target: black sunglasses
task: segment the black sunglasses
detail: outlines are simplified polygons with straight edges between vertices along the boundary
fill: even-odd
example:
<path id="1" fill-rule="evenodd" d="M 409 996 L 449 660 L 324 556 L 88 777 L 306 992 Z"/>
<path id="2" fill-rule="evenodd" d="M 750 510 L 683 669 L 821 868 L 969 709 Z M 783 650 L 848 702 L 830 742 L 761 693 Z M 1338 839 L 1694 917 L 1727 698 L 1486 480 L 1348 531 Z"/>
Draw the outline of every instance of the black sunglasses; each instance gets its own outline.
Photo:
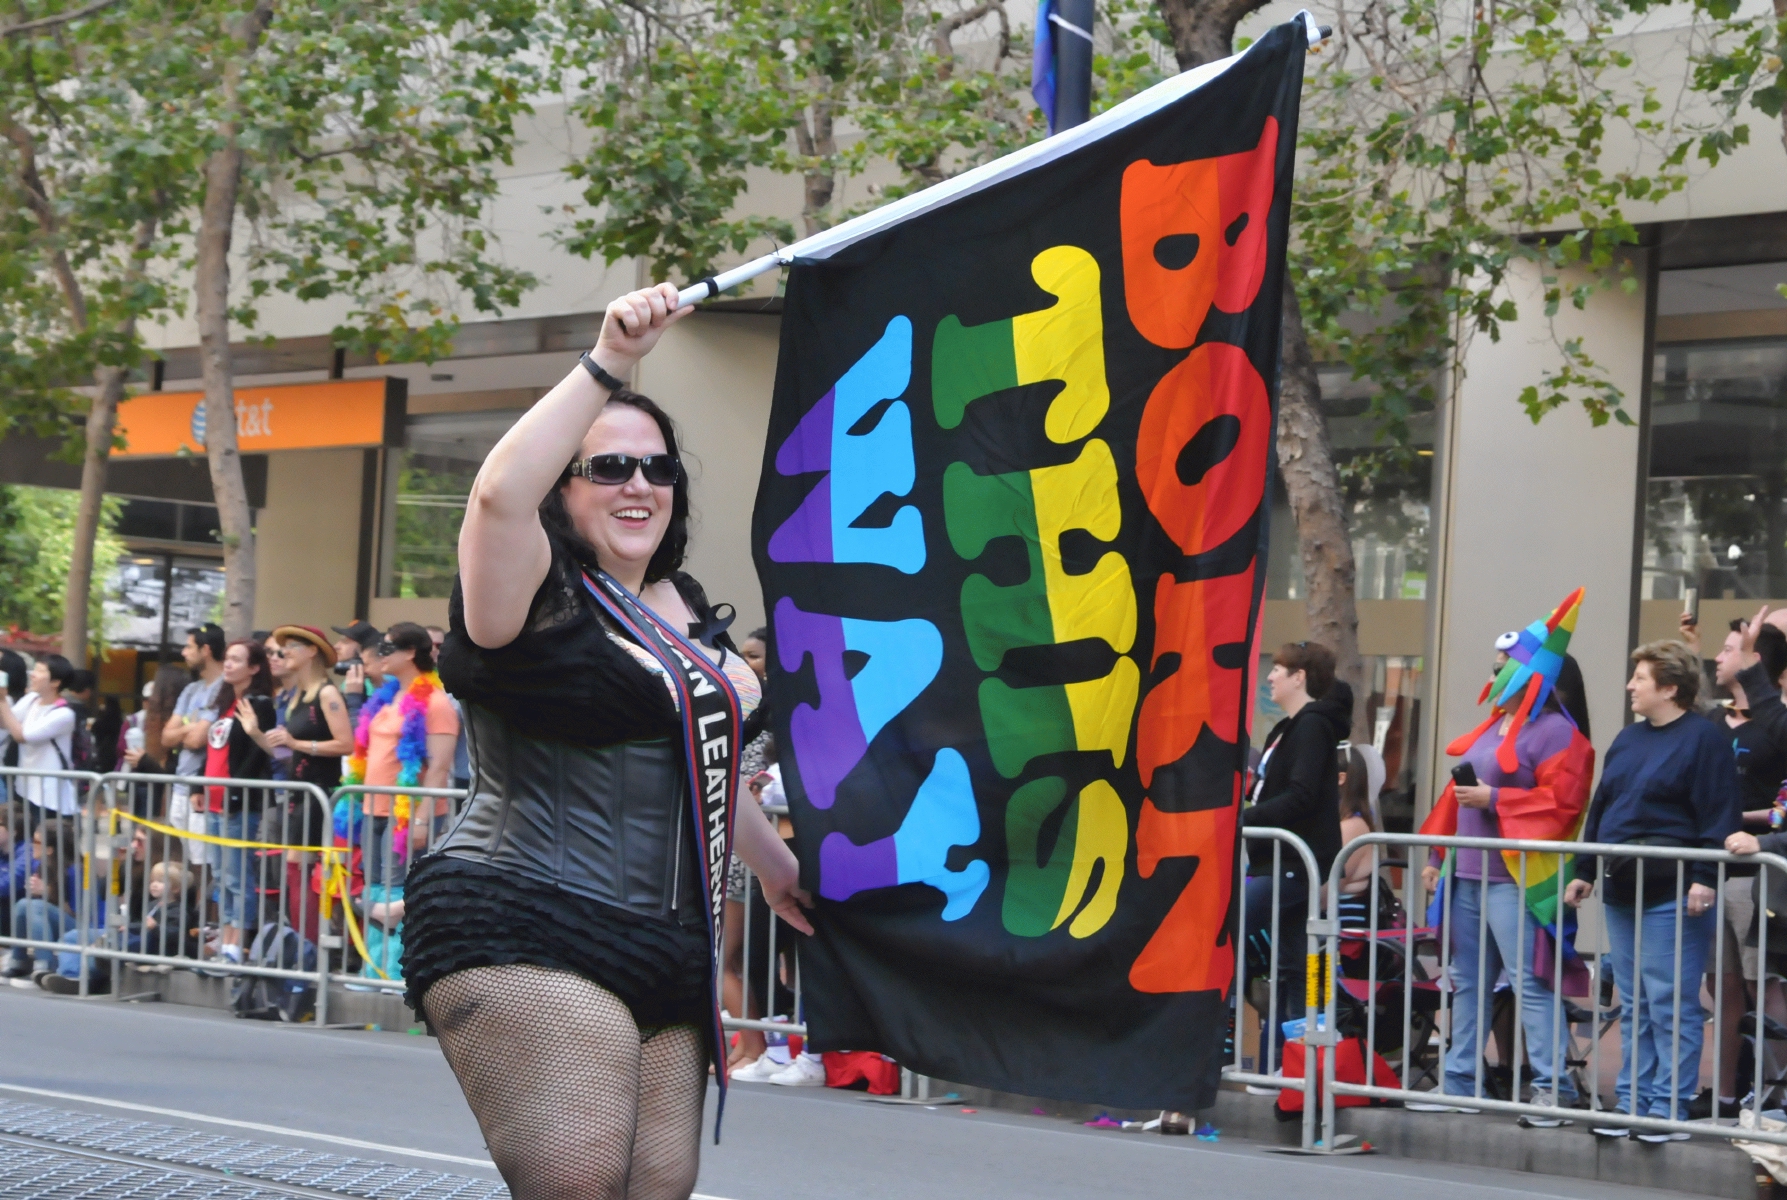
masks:
<path id="1" fill-rule="evenodd" d="M 387 656 L 395 652 L 401 648 L 395 643 L 389 640 L 381 640 L 374 648 L 375 655 L 382 657 Z"/>
<path id="2" fill-rule="evenodd" d="M 641 471 L 647 483 L 654 486 L 673 486 L 680 476 L 680 462 L 675 456 L 665 453 L 637 457 L 625 454 L 611 453 L 594 455 L 570 465 L 571 475 L 582 477 L 593 483 L 608 485 L 623 485 L 632 479 L 636 468 Z"/>

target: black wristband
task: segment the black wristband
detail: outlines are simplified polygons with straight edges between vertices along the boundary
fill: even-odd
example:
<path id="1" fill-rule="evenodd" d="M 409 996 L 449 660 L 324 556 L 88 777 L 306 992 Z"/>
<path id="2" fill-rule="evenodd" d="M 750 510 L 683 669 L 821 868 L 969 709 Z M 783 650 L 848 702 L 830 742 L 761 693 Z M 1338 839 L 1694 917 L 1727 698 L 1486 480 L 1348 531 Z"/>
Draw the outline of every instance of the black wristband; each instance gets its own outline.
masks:
<path id="1" fill-rule="evenodd" d="M 580 358 L 580 364 L 598 384 L 612 392 L 616 392 L 625 388 L 626 384 L 621 380 L 612 375 L 594 361 L 587 350 Z"/>

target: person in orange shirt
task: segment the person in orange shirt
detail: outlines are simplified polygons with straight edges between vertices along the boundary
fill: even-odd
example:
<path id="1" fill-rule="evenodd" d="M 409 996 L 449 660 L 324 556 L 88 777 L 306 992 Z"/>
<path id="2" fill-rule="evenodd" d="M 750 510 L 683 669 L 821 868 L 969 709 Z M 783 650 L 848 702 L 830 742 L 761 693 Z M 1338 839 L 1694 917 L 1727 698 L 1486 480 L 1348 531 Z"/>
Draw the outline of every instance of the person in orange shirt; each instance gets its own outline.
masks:
<path id="1" fill-rule="evenodd" d="M 452 760 L 460 726 L 459 717 L 434 671 L 434 644 L 426 629 L 412 622 L 394 623 L 370 653 L 386 681 L 361 709 L 355 735 L 356 757 L 350 761 L 350 776 L 370 786 L 441 788 L 449 786 Z M 382 792 L 364 796 L 360 838 L 371 966 L 390 978 L 397 978 L 402 946 L 394 932 L 404 919 L 403 886 L 410 857 L 428 844 L 435 823 L 446 816 L 446 800 L 411 802 L 405 795 Z"/>

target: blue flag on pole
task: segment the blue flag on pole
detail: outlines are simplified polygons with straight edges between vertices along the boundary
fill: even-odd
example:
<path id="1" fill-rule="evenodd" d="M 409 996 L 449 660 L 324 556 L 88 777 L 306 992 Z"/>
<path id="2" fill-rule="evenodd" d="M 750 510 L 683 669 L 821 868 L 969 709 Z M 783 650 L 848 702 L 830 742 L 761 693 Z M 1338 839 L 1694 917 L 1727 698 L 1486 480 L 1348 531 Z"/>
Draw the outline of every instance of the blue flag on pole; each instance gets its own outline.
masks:
<path id="1" fill-rule="evenodd" d="M 1052 21 L 1053 0 L 1040 0 L 1037 11 L 1032 80 L 1032 93 L 1045 116 L 1050 134 L 1055 132 L 1056 69 L 1054 51 L 1054 37 Z"/>

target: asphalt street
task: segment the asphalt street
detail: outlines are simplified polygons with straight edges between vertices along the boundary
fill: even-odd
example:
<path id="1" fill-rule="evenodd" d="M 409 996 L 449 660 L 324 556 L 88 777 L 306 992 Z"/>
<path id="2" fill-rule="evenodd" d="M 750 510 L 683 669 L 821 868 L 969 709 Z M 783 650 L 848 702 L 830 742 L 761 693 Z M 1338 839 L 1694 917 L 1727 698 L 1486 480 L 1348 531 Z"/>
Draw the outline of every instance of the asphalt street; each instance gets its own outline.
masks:
<path id="1" fill-rule="evenodd" d="M 1387 1189 L 1443 1189 L 1450 1200 L 1568 1197 L 1638 1200 L 1672 1193 L 1519 1173 L 1370 1156 L 1320 1162 L 1272 1154 L 1253 1144 L 1101 1131 L 1054 1119 L 993 1112 L 877 1105 L 854 1093 L 739 1084 L 729 1100 L 722 1146 L 705 1139 L 698 1195 L 719 1200 L 903 1200 L 931 1194 L 973 1200 L 1219 1196 L 1243 1200 L 1319 1195 L 1325 1200 L 1381 1200 Z M 414 1034 L 323 1030 L 235 1020 L 223 1014 L 174 1006 L 67 999 L 0 988 L 0 1099 L 167 1125 L 458 1175 L 495 1179 L 478 1128 L 432 1039 Z"/>

